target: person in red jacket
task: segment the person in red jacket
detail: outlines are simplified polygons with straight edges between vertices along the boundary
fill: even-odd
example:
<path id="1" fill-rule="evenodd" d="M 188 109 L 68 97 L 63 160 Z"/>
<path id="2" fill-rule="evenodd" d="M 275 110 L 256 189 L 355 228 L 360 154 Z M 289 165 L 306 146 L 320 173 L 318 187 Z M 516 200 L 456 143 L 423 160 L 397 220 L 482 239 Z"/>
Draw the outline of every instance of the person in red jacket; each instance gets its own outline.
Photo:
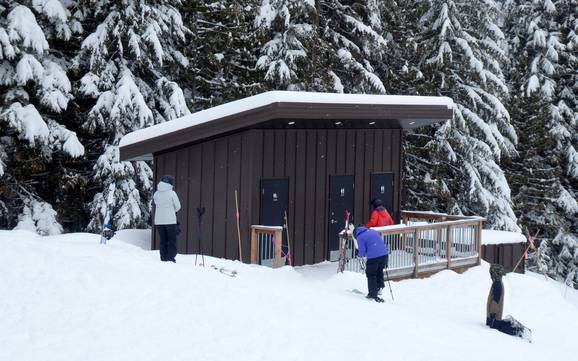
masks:
<path id="1" fill-rule="evenodd" d="M 369 221 L 366 225 L 367 228 L 376 227 L 380 227 L 388 225 L 392 225 L 394 224 L 393 220 L 386 209 L 382 200 L 380 199 L 375 199 L 372 203 L 373 211 L 371 217 Z"/>

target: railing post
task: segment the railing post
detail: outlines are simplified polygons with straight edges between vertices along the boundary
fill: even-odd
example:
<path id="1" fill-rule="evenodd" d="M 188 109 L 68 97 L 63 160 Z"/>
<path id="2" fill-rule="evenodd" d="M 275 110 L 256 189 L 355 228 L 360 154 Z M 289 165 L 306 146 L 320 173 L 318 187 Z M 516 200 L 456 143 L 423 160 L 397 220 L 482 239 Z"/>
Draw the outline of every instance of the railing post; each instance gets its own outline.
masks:
<path id="1" fill-rule="evenodd" d="M 275 230 L 274 233 L 274 251 L 275 255 L 274 268 L 278 268 L 282 266 L 281 261 L 281 257 L 282 252 L 281 248 L 282 244 L 282 230 Z"/>
<path id="2" fill-rule="evenodd" d="M 477 265 L 479 265 L 481 264 L 482 244 L 482 226 L 483 222 L 481 219 L 477 224 L 477 229 L 478 227 L 476 234 L 477 238 L 476 240 L 478 247 L 478 260 Z"/>
<path id="3" fill-rule="evenodd" d="M 417 278 L 419 271 L 419 259 L 418 254 L 419 250 L 418 239 L 418 232 L 417 228 L 414 232 L 414 278 Z"/>
<path id="4" fill-rule="evenodd" d="M 258 237 L 256 229 L 252 226 L 251 229 L 251 264 L 258 264 L 258 249 L 259 251 L 258 242 Z"/>
<path id="5" fill-rule="evenodd" d="M 446 253 L 447 265 L 447 269 L 451 269 L 451 249 L 453 240 L 451 235 L 452 233 L 452 227 L 448 225 L 446 233 Z"/>

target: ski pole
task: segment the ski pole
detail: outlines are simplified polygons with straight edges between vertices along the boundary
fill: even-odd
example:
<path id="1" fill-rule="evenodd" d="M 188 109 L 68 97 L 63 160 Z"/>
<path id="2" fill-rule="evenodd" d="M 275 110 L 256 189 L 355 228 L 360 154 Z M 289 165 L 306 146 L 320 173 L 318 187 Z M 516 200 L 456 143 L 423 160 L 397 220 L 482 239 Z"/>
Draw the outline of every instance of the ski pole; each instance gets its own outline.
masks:
<path id="1" fill-rule="evenodd" d="M 284 216 L 285 227 L 287 238 L 287 246 L 288 250 L 287 255 L 288 261 L 290 266 L 293 266 L 292 255 L 291 253 L 290 236 L 288 224 L 287 212 L 285 209 Z"/>
<path id="2" fill-rule="evenodd" d="M 388 272 L 388 267 L 385 268 L 387 280 L 390 292 L 392 299 L 393 302 L 394 300 L 394 298 L 391 286 L 389 277 Z"/>
<path id="3" fill-rule="evenodd" d="M 241 237 L 240 230 L 240 217 L 238 201 L 238 197 L 237 190 L 235 190 L 235 198 L 236 210 L 237 232 L 238 238 L 239 254 L 239 258 L 240 262 L 243 262 L 242 255 Z"/>
<path id="4" fill-rule="evenodd" d="M 197 253 L 201 253 L 203 267 L 205 266 L 204 254 L 200 252 L 202 251 L 201 242 L 202 244 L 201 227 L 201 221 L 202 217 L 205 212 L 205 207 L 199 207 L 197 208 L 198 220 L 198 225 L 199 227 L 198 232 L 199 252 Z M 195 265 L 197 265 L 196 261 L 196 257 L 195 260 Z"/>

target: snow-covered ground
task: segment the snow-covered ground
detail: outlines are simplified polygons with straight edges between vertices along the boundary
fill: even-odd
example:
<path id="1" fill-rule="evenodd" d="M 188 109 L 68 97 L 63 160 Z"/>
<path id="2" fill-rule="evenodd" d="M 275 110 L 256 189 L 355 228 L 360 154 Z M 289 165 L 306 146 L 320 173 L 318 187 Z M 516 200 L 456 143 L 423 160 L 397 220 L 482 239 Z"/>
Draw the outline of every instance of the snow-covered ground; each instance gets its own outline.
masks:
<path id="1" fill-rule="evenodd" d="M 20 361 L 85 360 L 223 360 L 348 360 L 575 360 L 574 342 L 578 323 L 578 293 L 570 288 L 565 297 L 562 285 L 538 275 L 508 274 L 505 278 L 505 311 L 532 328 L 534 340 L 532 344 L 487 328 L 484 324 L 486 296 L 490 286 L 487 263 L 461 274 L 445 271 L 427 279 L 411 280 L 392 283 L 395 301 L 385 292 L 386 304 L 377 304 L 345 290 L 355 288 L 366 290 L 364 275 L 353 273 L 335 274 L 335 264 L 327 263 L 293 269 L 286 267 L 277 270 L 206 257 L 208 263 L 234 268 L 240 273 L 236 278 L 228 277 L 208 267 L 194 266 L 195 256 L 178 255 L 176 264 L 159 262 L 157 253 L 134 245 L 145 245 L 150 233 L 124 232 L 104 246 L 100 245 L 98 235 L 80 233 L 46 237 L 40 237 L 25 231 L 0 231 L 0 360 Z"/>

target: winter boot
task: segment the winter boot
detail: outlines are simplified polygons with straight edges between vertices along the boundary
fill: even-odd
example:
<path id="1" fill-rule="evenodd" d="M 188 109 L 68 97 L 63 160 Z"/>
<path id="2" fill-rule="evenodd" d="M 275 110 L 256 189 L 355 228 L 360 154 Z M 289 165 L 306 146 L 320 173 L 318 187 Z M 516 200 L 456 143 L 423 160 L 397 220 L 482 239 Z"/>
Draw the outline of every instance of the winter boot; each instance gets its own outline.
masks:
<path id="1" fill-rule="evenodd" d="M 365 297 L 368 299 L 372 299 L 378 303 L 383 303 L 384 301 L 383 299 L 377 296 L 376 297 L 372 297 L 368 295 Z"/>

